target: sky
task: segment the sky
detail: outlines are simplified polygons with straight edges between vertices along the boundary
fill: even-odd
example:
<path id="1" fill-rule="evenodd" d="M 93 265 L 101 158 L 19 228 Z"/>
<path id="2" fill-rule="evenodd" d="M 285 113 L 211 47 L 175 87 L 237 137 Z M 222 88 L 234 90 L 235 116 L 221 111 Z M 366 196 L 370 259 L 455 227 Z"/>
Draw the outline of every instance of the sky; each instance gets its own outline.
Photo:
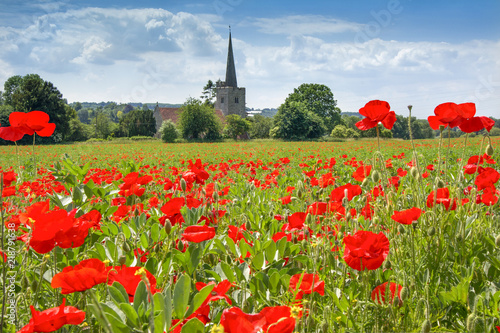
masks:
<path id="1" fill-rule="evenodd" d="M 370 100 L 386 100 L 397 114 L 408 116 L 407 105 L 413 105 L 412 116 L 427 118 L 438 104 L 449 102 L 476 102 L 477 114 L 500 118 L 500 0 L 352 0 L 297 0 L 119 0 L 69 0 L 49 1 L 1 0 L 0 5 L 0 91 L 8 77 L 34 73 L 53 83 L 69 102 L 99 102 L 103 101 L 183 104 L 190 97 L 199 98 L 206 82 L 225 78 L 229 28 L 231 29 L 238 85 L 246 88 L 246 106 L 255 109 L 279 107 L 293 90 L 304 83 L 324 84 L 331 89 L 342 112 L 356 112 Z"/>

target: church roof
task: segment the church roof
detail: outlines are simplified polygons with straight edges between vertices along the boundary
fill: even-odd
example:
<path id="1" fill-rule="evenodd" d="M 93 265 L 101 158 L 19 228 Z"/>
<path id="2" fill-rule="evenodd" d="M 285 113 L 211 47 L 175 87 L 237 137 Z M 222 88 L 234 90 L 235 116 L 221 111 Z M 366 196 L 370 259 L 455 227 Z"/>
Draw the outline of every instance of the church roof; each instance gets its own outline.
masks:
<path id="1" fill-rule="evenodd" d="M 231 87 L 237 87 L 237 83 L 235 67 L 233 52 L 232 46 L 231 31 L 229 34 L 229 41 L 228 52 L 227 63 L 226 72 L 225 85 Z"/>

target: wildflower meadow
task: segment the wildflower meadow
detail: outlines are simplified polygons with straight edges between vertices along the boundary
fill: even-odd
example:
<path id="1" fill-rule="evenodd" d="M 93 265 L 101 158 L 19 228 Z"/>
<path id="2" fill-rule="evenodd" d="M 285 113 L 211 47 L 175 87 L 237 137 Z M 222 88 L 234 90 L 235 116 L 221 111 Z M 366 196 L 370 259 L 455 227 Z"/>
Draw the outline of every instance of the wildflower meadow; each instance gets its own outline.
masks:
<path id="1" fill-rule="evenodd" d="M 36 136 L 51 136 L 55 127 L 43 111 L 12 112 L 9 124 L 1 124 L 0 137 L 15 142 L 26 135 L 33 136 L 33 146 L 0 146 L 1 223 L 1 332 L 174 332 L 251 333 L 262 332 L 500 332 L 500 227 L 498 147 L 500 138 L 487 136 L 493 122 L 487 117 L 477 116 L 474 103 L 438 105 L 427 121 L 442 136 L 431 140 L 392 140 L 382 139 L 324 142 L 246 141 L 166 144 L 156 141 L 62 145 L 36 145 Z M 370 101 L 360 111 L 359 130 L 382 126 L 390 130 L 397 118 L 386 101 Z M 448 138 L 450 128 L 457 128 L 465 134 L 460 138 Z M 482 130 L 485 135 L 468 136 Z"/>

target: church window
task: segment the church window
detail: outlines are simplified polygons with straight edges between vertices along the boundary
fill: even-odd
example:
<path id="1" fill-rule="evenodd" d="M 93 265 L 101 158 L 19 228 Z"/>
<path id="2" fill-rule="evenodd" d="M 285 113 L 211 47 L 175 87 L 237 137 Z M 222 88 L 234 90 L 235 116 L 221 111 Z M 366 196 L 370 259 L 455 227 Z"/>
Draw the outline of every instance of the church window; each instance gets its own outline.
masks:
<path id="1" fill-rule="evenodd" d="M 239 103 L 239 101 L 238 97 L 235 97 L 235 103 Z"/>
<path id="2" fill-rule="evenodd" d="M 221 97 L 221 103 L 224 103 L 224 97 Z"/>

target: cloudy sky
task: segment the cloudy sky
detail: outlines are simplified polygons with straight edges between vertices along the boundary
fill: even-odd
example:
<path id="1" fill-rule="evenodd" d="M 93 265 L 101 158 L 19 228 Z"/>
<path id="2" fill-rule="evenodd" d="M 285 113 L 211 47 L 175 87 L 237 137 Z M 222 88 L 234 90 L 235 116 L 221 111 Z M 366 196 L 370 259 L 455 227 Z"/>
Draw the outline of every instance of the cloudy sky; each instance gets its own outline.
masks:
<path id="1" fill-rule="evenodd" d="M 119 0 L 71 0 L 49 1 L 0 0 L 0 89 L 10 76 L 35 73 L 54 84 L 68 101 L 94 101 L 184 103 L 188 97 L 199 97 L 202 89 L 208 80 L 224 79 L 228 39 L 228 26 L 231 25 L 238 83 L 247 89 L 247 106 L 255 108 L 278 107 L 293 89 L 303 83 L 321 83 L 330 87 L 342 111 L 356 111 L 372 99 L 387 100 L 396 113 L 407 115 L 407 105 L 413 104 L 413 114 L 422 119 L 431 114 L 437 105 L 444 102 L 476 102 L 478 115 L 500 116 L 500 0 L 452 1 L 432 0 L 272 0 Z"/>

